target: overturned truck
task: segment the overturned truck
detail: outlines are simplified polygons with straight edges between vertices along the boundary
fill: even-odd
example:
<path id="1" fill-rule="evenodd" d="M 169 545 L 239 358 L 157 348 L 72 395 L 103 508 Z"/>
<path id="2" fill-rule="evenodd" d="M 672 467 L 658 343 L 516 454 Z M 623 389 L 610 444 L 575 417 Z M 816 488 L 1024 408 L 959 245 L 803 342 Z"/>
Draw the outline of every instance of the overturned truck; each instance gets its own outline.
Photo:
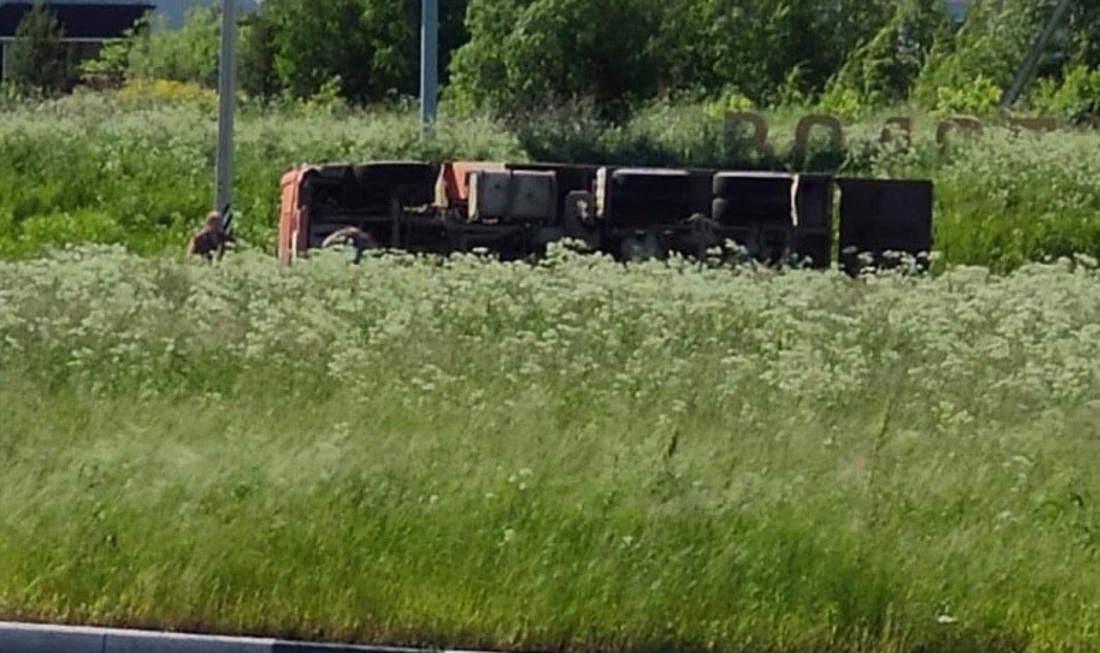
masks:
<path id="1" fill-rule="evenodd" d="M 698 258 L 733 241 L 740 251 L 767 265 L 795 261 L 809 267 L 828 268 L 834 261 L 844 270 L 854 274 L 863 262 L 887 266 L 891 253 L 907 254 L 923 262 L 932 245 L 932 183 L 921 179 L 878 179 L 822 174 L 535 163 L 378 161 L 359 164 L 297 165 L 282 175 L 277 254 L 284 265 L 325 244 L 335 232 L 352 228 L 368 235 L 376 246 L 423 253 L 447 254 L 483 248 L 508 261 L 541 256 L 549 243 L 566 238 L 584 241 L 590 249 L 624 260 L 680 254 Z"/>

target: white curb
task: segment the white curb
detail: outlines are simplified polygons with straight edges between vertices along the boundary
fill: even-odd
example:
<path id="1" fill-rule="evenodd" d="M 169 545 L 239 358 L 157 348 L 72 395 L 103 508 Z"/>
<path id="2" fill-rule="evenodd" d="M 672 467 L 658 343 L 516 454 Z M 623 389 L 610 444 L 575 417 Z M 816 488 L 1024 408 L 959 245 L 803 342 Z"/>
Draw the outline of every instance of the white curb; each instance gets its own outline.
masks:
<path id="1" fill-rule="evenodd" d="M 430 649 L 360 646 L 290 641 L 267 638 L 236 637 L 175 633 L 155 631 L 39 624 L 0 621 L 0 653 L 438 653 Z"/>

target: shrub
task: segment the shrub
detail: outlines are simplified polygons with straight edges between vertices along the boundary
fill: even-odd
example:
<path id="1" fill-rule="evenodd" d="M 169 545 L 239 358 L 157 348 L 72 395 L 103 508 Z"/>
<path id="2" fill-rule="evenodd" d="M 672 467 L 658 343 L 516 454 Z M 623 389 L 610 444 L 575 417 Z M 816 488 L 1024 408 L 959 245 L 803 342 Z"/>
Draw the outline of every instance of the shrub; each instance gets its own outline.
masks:
<path id="1" fill-rule="evenodd" d="M 62 41 L 63 33 L 52 10 L 40 0 L 35 0 L 30 9 L 22 18 L 16 28 L 13 42 L 7 48 L 8 82 L 25 91 L 54 94 L 70 88 L 72 71 L 68 48 Z"/>

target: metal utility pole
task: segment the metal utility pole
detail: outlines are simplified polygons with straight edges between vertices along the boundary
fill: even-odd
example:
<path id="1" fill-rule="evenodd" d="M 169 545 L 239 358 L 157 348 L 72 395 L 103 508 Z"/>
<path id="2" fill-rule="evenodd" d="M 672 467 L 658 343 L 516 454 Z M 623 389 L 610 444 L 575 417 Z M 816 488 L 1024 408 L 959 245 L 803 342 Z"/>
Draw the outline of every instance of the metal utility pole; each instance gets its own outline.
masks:
<path id="1" fill-rule="evenodd" d="M 427 136 L 434 125 L 436 110 L 438 78 L 438 42 L 439 20 L 438 0 L 422 0 L 420 78 L 420 124 L 422 137 Z"/>
<path id="2" fill-rule="evenodd" d="M 235 94 L 235 39 L 236 35 L 235 0 L 222 0 L 222 14 L 219 65 L 219 83 L 218 98 L 219 102 L 215 184 L 215 210 L 225 210 L 232 203 L 232 168 Z"/>
<path id="3" fill-rule="evenodd" d="M 1016 102 L 1027 85 L 1031 82 L 1043 52 L 1053 34 L 1063 21 L 1073 0 L 1060 0 L 1026 55 L 1024 61 L 1018 70 L 1009 88 L 1003 93 L 999 103 L 1000 108 L 1005 108 Z"/>

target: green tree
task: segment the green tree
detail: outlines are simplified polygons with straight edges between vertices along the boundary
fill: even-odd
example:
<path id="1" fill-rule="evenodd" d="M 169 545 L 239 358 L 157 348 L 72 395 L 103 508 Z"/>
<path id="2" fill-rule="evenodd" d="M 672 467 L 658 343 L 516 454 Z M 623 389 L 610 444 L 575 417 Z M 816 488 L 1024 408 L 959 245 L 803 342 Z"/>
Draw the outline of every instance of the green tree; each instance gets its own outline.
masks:
<path id="1" fill-rule="evenodd" d="M 764 105 L 809 99 L 822 91 L 857 46 L 867 42 L 887 24 L 895 12 L 896 0 L 613 0 L 470 0 L 467 15 L 468 42 L 457 52 L 452 64 L 453 96 L 469 104 L 511 112 L 545 104 L 549 99 L 590 99 L 603 116 L 622 116 L 640 101 L 660 96 L 710 96 L 733 89 Z"/>
<path id="2" fill-rule="evenodd" d="M 952 39 L 941 39 L 932 50 L 914 88 L 913 99 L 927 106 L 937 106 L 939 94 L 946 90 L 955 92 L 975 86 L 979 88 L 988 81 L 1002 89 L 1008 86 L 1042 24 L 1049 14 L 1050 3 L 1031 0 L 975 0 L 968 10 L 965 22 Z"/>
<path id="3" fill-rule="evenodd" d="M 468 0 L 440 0 L 440 15 L 439 51 L 440 59 L 439 80 L 441 87 L 450 84 L 450 70 L 455 51 L 469 40 L 469 33 L 466 26 L 466 20 Z M 419 30 L 415 35 L 416 40 L 415 48 L 419 49 Z M 419 67 L 414 69 L 419 75 Z M 418 59 L 415 66 L 419 66 Z"/>
<path id="4" fill-rule="evenodd" d="M 808 99 L 821 92 L 830 78 L 839 70 L 855 47 L 873 37 L 892 16 L 896 0 L 664 0 L 659 40 L 669 78 L 665 84 L 673 88 L 694 90 L 694 94 L 713 95 L 723 90 L 736 90 L 761 106 Z"/>
<path id="5" fill-rule="evenodd" d="M 653 96 L 658 89 L 663 55 L 656 49 L 660 15 L 657 0 L 470 0 L 466 17 L 470 40 L 455 53 L 450 72 L 456 98 L 469 105 L 493 109 L 502 114 L 521 114 L 551 105 L 580 100 L 592 101 L 600 117 L 622 119 L 637 102 Z"/>
<path id="6" fill-rule="evenodd" d="M 266 0 L 249 19 L 247 29 L 243 31 L 240 61 L 242 87 L 254 94 L 268 96 L 284 91 L 291 96 L 307 97 L 316 93 L 329 82 L 338 79 L 341 95 L 347 100 L 358 103 L 375 101 L 394 95 L 415 95 L 419 87 L 420 3 L 413 0 L 400 2 L 388 0 L 339 0 L 323 4 L 301 0 Z M 451 54 L 468 39 L 465 24 L 466 0 L 444 0 L 440 5 L 439 58 L 440 85 L 447 84 Z"/>
<path id="7" fill-rule="evenodd" d="M 336 0 L 320 3 L 304 0 L 265 0 L 256 10 L 240 17 L 238 24 L 237 71 L 240 88 L 254 97 L 271 98 L 284 94 L 294 97 L 309 97 L 335 86 L 345 100 L 363 104 L 395 95 L 412 95 L 418 91 L 419 55 L 419 2 L 394 2 L 390 0 Z M 221 14 L 217 5 L 201 5 L 190 9 L 180 29 L 167 29 L 163 22 L 143 21 L 123 45 L 85 67 L 92 74 L 114 77 L 122 65 L 128 78 L 156 78 L 200 83 L 213 88 L 217 82 Z M 440 82 L 445 85 L 451 53 L 467 39 L 465 19 L 466 0 L 444 0 L 440 6 Z"/>
<path id="8" fill-rule="evenodd" d="M 876 107 L 903 101 L 908 98 L 911 90 L 935 44 L 951 38 L 952 28 L 941 0 L 904 0 L 898 3 L 894 16 L 873 38 L 850 51 L 844 66 L 830 81 L 827 88 L 830 94 L 849 94 L 865 107 Z"/>
<path id="9" fill-rule="evenodd" d="M 274 33 L 274 24 L 265 12 L 257 12 L 242 22 L 238 47 L 238 82 L 240 89 L 249 95 L 263 99 L 274 97 L 279 94 L 281 88 L 275 67 L 275 59 L 276 51 L 272 41 Z"/>
<path id="10" fill-rule="evenodd" d="M 36 1 L 20 21 L 16 28 L 13 41 L 8 52 L 8 81 L 18 88 L 50 94 L 65 91 L 71 82 L 73 68 L 67 47 L 63 40 L 63 31 L 54 14 L 40 0 Z"/>
<path id="11" fill-rule="evenodd" d="M 1071 65 L 1082 65 L 1089 68 L 1100 68 L 1100 0 L 1078 0 L 1072 4 L 1067 22 L 1067 33 L 1066 54 Z"/>
<path id="12" fill-rule="evenodd" d="M 279 85 L 293 97 L 310 97 L 334 79 L 338 79 L 343 96 L 350 101 L 358 103 L 381 99 L 392 93 L 414 93 L 416 86 L 414 66 L 417 50 L 417 24 L 415 8 L 412 3 L 383 0 L 335 0 L 319 3 L 314 0 L 264 0 L 259 14 L 269 21 L 274 70 Z"/>
<path id="13" fill-rule="evenodd" d="M 216 6 L 197 5 L 190 8 L 181 27 L 174 29 L 167 28 L 162 20 L 142 21 L 139 28 L 130 39 L 127 76 L 131 78 L 160 79 L 196 83 L 212 87 L 217 84 L 220 28 L 220 9 Z"/>

